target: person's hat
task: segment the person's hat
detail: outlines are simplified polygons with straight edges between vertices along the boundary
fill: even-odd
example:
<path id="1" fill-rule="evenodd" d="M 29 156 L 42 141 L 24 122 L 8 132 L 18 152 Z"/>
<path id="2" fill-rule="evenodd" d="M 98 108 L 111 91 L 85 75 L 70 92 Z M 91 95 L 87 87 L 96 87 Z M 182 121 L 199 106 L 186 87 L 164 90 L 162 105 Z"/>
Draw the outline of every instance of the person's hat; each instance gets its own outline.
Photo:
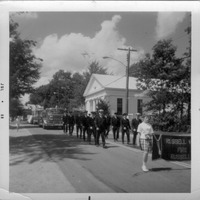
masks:
<path id="1" fill-rule="evenodd" d="M 84 113 L 88 113 L 89 112 L 85 110 Z"/>
<path id="2" fill-rule="evenodd" d="M 119 113 L 116 112 L 113 114 L 117 115 Z"/>
<path id="3" fill-rule="evenodd" d="M 99 112 L 102 112 L 100 113 L 104 112 L 103 109 L 100 109 Z"/>
<path id="4" fill-rule="evenodd" d="M 127 113 L 124 113 L 123 116 L 127 116 Z"/>
<path id="5" fill-rule="evenodd" d="M 95 115 L 97 113 L 93 111 L 93 112 L 90 113 L 93 115 Z"/>

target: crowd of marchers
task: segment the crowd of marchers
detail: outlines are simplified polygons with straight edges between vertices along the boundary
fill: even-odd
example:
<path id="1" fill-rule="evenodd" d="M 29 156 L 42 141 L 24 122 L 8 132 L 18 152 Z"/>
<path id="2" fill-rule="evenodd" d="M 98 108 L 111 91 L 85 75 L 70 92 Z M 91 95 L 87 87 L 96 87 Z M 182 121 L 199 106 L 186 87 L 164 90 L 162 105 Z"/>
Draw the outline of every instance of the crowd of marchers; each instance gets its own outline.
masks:
<path id="1" fill-rule="evenodd" d="M 117 114 L 119 113 L 114 113 L 113 116 L 108 115 L 103 113 L 105 112 L 101 109 L 96 112 L 93 112 L 89 113 L 86 111 L 82 113 L 78 113 L 75 117 L 71 112 L 64 112 L 63 119 L 63 133 L 71 135 L 75 132 L 76 133 L 76 137 L 82 139 L 92 145 L 92 141 L 97 146 L 101 145 L 100 144 L 100 139 L 102 140 L 102 144 L 105 149 L 106 147 L 106 138 L 108 138 L 108 134 L 111 132 L 114 142 L 118 141 L 118 140 L 121 135 L 121 140 L 124 145 L 125 139 L 127 143 L 127 144 L 131 144 L 136 145 L 136 140 L 138 132 L 137 131 L 138 125 L 142 122 L 140 118 L 140 113 L 136 113 L 136 117 L 134 118 L 130 121 L 127 116 L 127 113 L 123 113 L 122 117 Z M 130 141 L 130 135 L 133 134 L 133 139 L 134 140 Z M 76 127 L 76 130 L 74 131 L 74 127 Z"/>
<path id="2" fill-rule="evenodd" d="M 70 137 L 72 135 L 76 124 L 76 134 L 77 138 L 81 138 L 82 139 L 90 144 L 91 144 L 92 139 L 97 147 L 100 146 L 100 137 L 101 139 L 103 148 L 106 148 L 106 140 L 111 128 L 112 130 L 114 142 L 119 139 L 119 133 L 121 130 L 121 140 L 124 145 L 126 135 L 127 144 L 130 144 L 130 137 L 131 131 L 133 134 L 133 139 L 132 144 L 135 145 L 136 143 L 137 134 L 139 134 L 139 142 L 141 150 L 144 152 L 143 155 L 142 170 L 145 172 L 149 171 L 146 165 L 148 160 L 148 154 L 152 149 L 152 137 L 154 132 L 152 127 L 149 122 L 150 118 L 148 115 L 143 116 L 143 122 L 140 118 L 140 113 L 136 113 L 136 117 L 131 120 L 131 123 L 126 113 L 125 112 L 121 118 L 115 112 L 113 116 L 105 115 L 104 116 L 104 112 L 101 108 L 98 112 L 91 112 L 89 115 L 86 110 L 82 116 L 80 112 L 75 118 L 71 113 L 64 112 L 63 119 L 63 130 L 65 134 L 69 133 Z"/>

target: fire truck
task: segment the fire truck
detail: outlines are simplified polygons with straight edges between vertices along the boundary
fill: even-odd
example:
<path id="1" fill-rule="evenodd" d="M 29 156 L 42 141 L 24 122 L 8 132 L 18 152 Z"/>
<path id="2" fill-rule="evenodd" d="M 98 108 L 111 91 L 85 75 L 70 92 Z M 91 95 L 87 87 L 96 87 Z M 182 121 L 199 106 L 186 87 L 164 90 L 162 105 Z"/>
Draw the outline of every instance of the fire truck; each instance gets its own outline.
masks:
<path id="1" fill-rule="evenodd" d="M 43 129 L 59 127 L 60 128 L 62 128 L 63 124 L 63 122 L 62 118 L 64 113 L 64 109 L 60 108 L 46 108 L 46 109 L 42 111 L 41 118 L 41 122 L 40 122 L 42 125 Z"/>

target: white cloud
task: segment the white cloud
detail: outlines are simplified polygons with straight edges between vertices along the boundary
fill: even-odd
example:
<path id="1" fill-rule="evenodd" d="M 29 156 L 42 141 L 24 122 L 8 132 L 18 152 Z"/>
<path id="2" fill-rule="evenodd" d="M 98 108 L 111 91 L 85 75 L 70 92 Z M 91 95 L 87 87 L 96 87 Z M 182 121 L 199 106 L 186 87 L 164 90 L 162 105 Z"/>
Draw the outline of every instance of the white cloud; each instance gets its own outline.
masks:
<path id="1" fill-rule="evenodd" d="M 117 50 L 118 47 L 125 47 L 126 39 L 120 35 L 117 29 L 117 24 L 121 21 L 121 16 L 116 15 L 110 20 L 105 21 L 101 24 L 101 28 L 99 32 L 97 32 L 93 38 L 85 36 L 80 33 L 74 33 L 63 35 L 62 37 L 58 38 L 57 34 L 48 35 L 42 42 L 40 46 L 34 49 L 36 56 L 43 59 L 43 66 L 41 70 L 41 76 L 50 78 L 54 73 L 60 69 L 73 72 L 77 71 L 80 72 L 84 71 L 88 67 L 88 63 L 92 61 L 92 60 L 96 60 L 100 62 L 101 66 L 106 67 L 111 71 L 117 73 L 125 73 L 121 63 L 111 60 L 103 60 L 102 57 L 105 56 L 111 56 L 121 61 L 126 63 L 126 52 Z M 134 58 L 137 59 L 137 56 Z"/>
<path id="2" fill-rule="evenodd" d="M 176 29 L 179 23 L 182 22 L 186 15 L 186 13 L 182 12 L 159 12 L 157 18 L 156 33 L 157 39 L 161 39 L 170 35 L 175 32 Z"/>

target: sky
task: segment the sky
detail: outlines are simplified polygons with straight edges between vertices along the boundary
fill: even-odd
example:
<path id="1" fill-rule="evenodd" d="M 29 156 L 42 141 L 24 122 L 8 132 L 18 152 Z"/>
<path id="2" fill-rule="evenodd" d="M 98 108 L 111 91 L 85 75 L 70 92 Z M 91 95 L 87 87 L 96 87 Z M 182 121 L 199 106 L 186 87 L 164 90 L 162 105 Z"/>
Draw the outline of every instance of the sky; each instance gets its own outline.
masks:
<path id="1" fill-rule="evenodd" d="M 18 30 L 22 39 L 31 39 L 37 42 L 37 46 L 32 50 L 37 57 L 44 59 L 41 70 L 41 79 L 34 85 L 37 87 L 48 83 L 51 79 L 54 73 L 61 69 L 72 72 L 77 72 L 81 73 L 85 71 L 90 63 L 95 60 L 103 67 L 115 75 L 125 75 L 125 69 L 127 52 L 118 50 L 118 48 L 131 48 L 137 50 L 136 52 L 131 52 L 131 64 L 135 63 L 147 53 L 152 53 L 152 48 L 159 40 L 172 38 L 173 44 L 177 46 L 177 56 L 181 57 L 185 51 L 188 44 L 188 36 L 184 30 L 190 25 L 190 12 L 29 12 L 22 14 L 10 13 L 13 19 L 20 24 Z M 104 56 L 111 57 L 107 59 L 103 59 Z"/>

